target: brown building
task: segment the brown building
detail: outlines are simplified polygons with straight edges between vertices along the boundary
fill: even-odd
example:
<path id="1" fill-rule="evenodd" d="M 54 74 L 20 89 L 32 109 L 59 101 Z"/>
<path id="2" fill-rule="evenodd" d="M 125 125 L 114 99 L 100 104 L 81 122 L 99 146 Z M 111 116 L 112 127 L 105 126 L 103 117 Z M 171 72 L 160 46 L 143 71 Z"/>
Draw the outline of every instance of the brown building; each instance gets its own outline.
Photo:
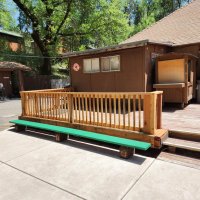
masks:
<path id="1" fill-rule="evenodd" d="M 17 33 L 8 31 L 0 30 L 0 41 L 1 47 L 3 47 L 2 51 L 4 49 L 9 49 L 16 52 L 17 51 L 21 51 L 23 48 L 24 44 L 24 40 L 23 36 Z"/>
<path id="2" fill-rule="evenodd" d="M 20 91 L 23 91 L 24 89 L 24 77 L 23 72 L 25 71 L 29 71 L 32 69 L 28 67 L 19 63 L 13 62 L 9 62 L 3 61 L 5 62 L 0 62 L 0 83 L 2 83 L 5 89 L 5 96 L 10 97 L 14 96 L 15 95 Z"/>
<path id="3" fill-rule="evenodd" d="M 77 91 L 104 91 L 111 92 L 134 91 L 132 92 L 141 91 L 152 91 L 155 80 L 155 57 L 172 52 L 193 54 L 197 59 L 195 78 L 200 79 L 200 16 L 199 12 L 200 8 L 200 0 L 196 0 L 171 14 L 149 27 L 126 40 L 120 44 L 115 46 L 89 50 L 81 52 L 77 52 L 64 54 L 64 56 L 69 57 L 71 73 L 71 84 L 75 89 Z"/>

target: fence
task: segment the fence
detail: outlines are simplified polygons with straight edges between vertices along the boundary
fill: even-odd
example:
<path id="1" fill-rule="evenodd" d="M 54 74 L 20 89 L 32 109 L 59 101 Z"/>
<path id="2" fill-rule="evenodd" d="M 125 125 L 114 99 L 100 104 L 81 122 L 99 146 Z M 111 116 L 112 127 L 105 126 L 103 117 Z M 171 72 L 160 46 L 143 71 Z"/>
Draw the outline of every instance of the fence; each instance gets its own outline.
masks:
<path id="1" fill-rule="evenodd" d="M 22 104 L 22 116 L 64 121 L 73 124 L 82 124 L 91 125 L 134 131 L 142 131 L 151 134 L 155 134 L 156 130 L 161 128 L 162 99 L 162 92 L 137 93 L 95 93 L 91 92 L 87 93 L 83 92 L 71 92 L 71 88 L 64 89 L 58 89 L 44 90 L 21 92 Z"/>

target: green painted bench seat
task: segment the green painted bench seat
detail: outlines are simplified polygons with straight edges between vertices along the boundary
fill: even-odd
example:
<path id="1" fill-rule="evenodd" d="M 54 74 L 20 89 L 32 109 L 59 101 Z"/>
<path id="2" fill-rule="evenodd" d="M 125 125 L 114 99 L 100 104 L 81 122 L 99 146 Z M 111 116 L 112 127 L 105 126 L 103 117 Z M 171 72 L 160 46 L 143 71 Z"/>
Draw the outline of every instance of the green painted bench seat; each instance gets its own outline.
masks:
<path id="1" fill-rule="evenodd" d="M 48 131 L 52 131 L 57 133 L 61 133 L 63 134 L 76 136 L 103 142 L 114 144 L 131 148 L 142 150 L 146 150 L 150 148 L 151 146 L 151 144 L 146 142 L 144 142 L 128 139 L 102 134 L 92 132 L 70 128 L 59 126 L 51 125 L 42 123 L 34 122 L 23 120 L 11 120 L 10 123 L 14 123 L 14 124 L 22 126 L 35 128 L 44 130 Z"/>

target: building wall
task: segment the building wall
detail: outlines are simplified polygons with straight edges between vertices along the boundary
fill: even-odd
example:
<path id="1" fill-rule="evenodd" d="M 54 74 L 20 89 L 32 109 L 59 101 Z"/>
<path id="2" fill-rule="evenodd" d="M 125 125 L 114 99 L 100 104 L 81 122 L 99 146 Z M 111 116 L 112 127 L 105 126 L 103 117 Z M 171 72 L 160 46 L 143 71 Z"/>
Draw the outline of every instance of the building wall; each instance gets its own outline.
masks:
<path id="1" fill-rule="evenodd" d="M 196 44 L 194 45 L 187 45 L 178 47 L 174 47 L 173 50 L 174 52 L 189 53 L 194 55 L 198 57 L 197 68 L 197 79 L 200 80 L 200 44 Z"/>
<path id="2" fill-rule="evenodd" d="M 97 91 L 104 92 L 126 92 L 133 91 L 131 92 L 144 91 L 153 91 L 153 84 L 155 81 L 155 69 L 154 58 L 158 55 L 172 52 L 189 53 L 195 55 L 199 57 L 199 61 L 197 67 L 197 79 L 200 79 L 200 48 L 199 44 L 194 45 L 190 45 L 179 47 L 171 47 L 160 45 L 149 44 L 145 46 L 128 49 L 121 50 L 88 55 L 86 56 L 79 56 L 70 58 L 71 74 L 71 83 L 76 91 Z M 120 55 L 121 68 L 120 72 L 102 72 L 90 74 L 83 74 L 83 59 L 108 56 L 112 55 Z M 75 72 L 72 68 L 74 63 L 78 63 L 81 67 L 79 71 Z"/>
<path id="3" fill-rule="evenodd" d="M 11 76 L 11 72 L 9 71 L 0 71 L 0 83 L 3 83 L 5 89 L 6 95 L 6 96 L 10 96 L 12 95 L 12 91 Z"/>
<path id="4" fill-rule="evenodd" d="M 144 67 L 144 55 L 145 47 L 137 47 L 135 48 L 101 53 L 91 55 L 83 56 L 79 56 L 70 58 L 71 76 L 71 84 L 75 89 L 75 91 L 83 91 L 104 92 L 134 92 L 145 91 L 146 85 L 145 87 L 144 72 L 145 74 Z M 91 73 L 89 74 L 83 73 L 83 59 L 109 56 L 114 55 L 120 55 L 120 72 L 105 72 Z M 73 64 L 77 62 L 80 66 L 80 71 L 73 71 Z"/>
<path id="5" fill-rule="evenodd" d="M 0 34 L 0 42 L 1 46 L 4 46 L 4 48 L 7 48 L 11 50 L 16 52 L 17 51 L 21 51 L 23 48 L 24 42 L 23 38 L 13 36 L 1 33 Z"/>

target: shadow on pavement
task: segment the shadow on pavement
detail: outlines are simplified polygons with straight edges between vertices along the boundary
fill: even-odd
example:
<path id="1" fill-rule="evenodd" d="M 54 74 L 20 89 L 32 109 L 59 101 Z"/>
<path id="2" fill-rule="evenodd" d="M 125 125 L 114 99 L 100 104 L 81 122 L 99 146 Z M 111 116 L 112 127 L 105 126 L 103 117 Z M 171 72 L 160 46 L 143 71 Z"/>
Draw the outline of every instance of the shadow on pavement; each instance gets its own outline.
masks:
<path id="1" fill-rule="evenodd" d="M 75 136 L 70 136 L 68 140 L 61 142 L 58 144 L 66 145 L 74 148 L 78 148 L 83 150 L 88 151 L 113 158 L 121 160 L 127 162 L 133 163 L 138 165 L 142 165 L 146 158 L 136 154 L 131 158 L 129 159 L 124 159 L 119 157 L 119 146 L 101 142 L 99 142 L 83 138 L 73 137 Z M 13 129 L 15 128 L 11 128 L 10 131 L 20 134 L 26 135 L 29 137 L 33 137 L 48 140 L 48 141 L 57 143 L 53 134 L 54 133 L 48 132 L 46 132 L 30 129 L 25 130 L 27 131 L 17 132 Z"/>

